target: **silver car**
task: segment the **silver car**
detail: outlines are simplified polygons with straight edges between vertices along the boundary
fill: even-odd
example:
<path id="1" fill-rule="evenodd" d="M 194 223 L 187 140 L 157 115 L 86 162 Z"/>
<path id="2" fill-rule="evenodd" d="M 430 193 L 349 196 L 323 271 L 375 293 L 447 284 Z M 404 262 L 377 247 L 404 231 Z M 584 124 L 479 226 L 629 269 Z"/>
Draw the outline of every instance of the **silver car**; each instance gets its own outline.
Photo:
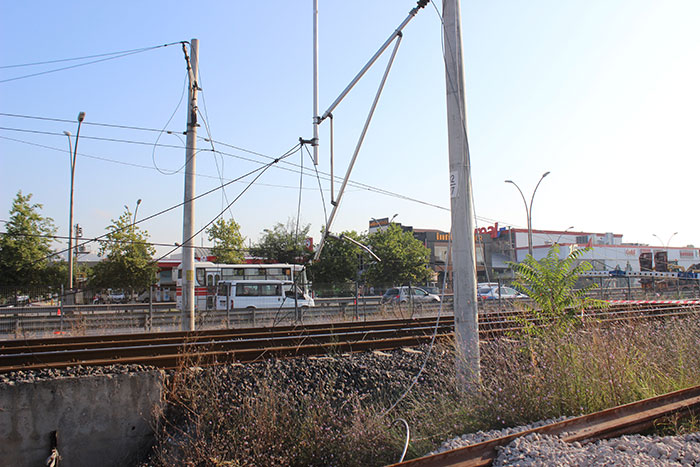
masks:
<path id="1" fill-rule="evenodd" d="M 413 287 L 404 286 L 400 287 L 389 288 L 386 293 L 382 297 L 381 303 L 407 303 L 412 299 L 414 303 L 435 303 L 440 302 L 440 297 L 435 294 L 431 294 L 419 287 Z"/>

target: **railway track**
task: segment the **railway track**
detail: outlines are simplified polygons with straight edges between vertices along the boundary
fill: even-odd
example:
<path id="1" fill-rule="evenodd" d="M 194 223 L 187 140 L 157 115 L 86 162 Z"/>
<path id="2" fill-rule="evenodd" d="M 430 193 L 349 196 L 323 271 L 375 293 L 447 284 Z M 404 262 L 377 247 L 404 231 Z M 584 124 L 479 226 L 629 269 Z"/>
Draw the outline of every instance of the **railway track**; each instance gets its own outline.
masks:
<path id="1" fill-rule="evenodd" d="M 49 368 L 62 368 L 75 365 L 98 366 L 117 364 L 141 364 L 171 369 L 183 365 L 211 365 L 234 361 L 245 363 L 269 357 L 289 357 L 374 350 L 385 350 L 419 345 L 430 340 L 435 329 L 436 320 L 433 316 L 425 318 L 381 320 L 376 321 L 256 328 L 208 330 L 193 332 L 171 332 L 72 337 L 24 340 L 0 341 L 0 373 L 22 370 L 37 370 Z M 613 322 L 622 320 L 679 317 L 698 313 L 698 307 L 688 307 L 678 304 L 659 304 L 655 306 L 637 307 L 621 304 L 593 313 L 586 313 L 603 322 Z M 522 311 L 499 312 L 487 311 L 479 315 L 480 339 L 491 339 L 521 328 L 515 317 L 525 317 Z M 440 320 L 436 335 L 443 337 L 452 335 L 454 323 L 453 316 L 444 316 Z"/>
<path id="2" fill-rule="evenodd" d="M 106 336 L 99 339 L 91 338 L 59 338 L 24 341 L 8 341 L 0 344 L 0 373 L 21 370 L 33 370 L 80 365 L 101 366 L 115 364 L 142 364 L 165 368 L 174 368 L 184 364 L 208 365 L 234 361 L 249 362 L 268 357 L 288 357 L 373 350 L 384 350 L 419 345 L 430 340 L 436 327 L 434 317 L 409 320 L 389 320 L 366 323 L 338 323 L 330 325 L 315 325 L 300 327 L 251 328 L 242 330 L 221 330 L 187 333 L 180 332 L 152 334 Z M 452 333 L 454 321 L 446 319 L 438 326 L 437 332 L 441 337 Z"/>
<path id="3" fill-rule="evenodd" d="M 393 466 L 416 467 L 445 467 L 449 466 L 472 467 L 490 466 L 497 455 L 497 448 L 508 445 L 517 438 L 533 433 L 559 436 L 564 442 L 587 442 L 641 432 L 652 427 L 657 420 L 676 415 L 688 415 L 700 409 L 700 385 L 690 388 L 616 407 L 599 412 L 574 418 L 457 449 L 396 464 Z"/>

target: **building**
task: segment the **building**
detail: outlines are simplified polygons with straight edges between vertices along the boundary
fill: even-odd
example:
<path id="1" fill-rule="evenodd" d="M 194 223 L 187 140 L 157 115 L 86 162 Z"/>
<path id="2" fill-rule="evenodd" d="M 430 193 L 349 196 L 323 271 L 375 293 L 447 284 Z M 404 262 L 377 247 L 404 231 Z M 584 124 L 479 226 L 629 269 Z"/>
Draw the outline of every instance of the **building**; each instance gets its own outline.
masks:
<path id="1" fill-rule="evenodd" d="M 622 270 L 630 272 L 641 271 L 640 256 L 651 254 L 652 258 L 663 258 L 665 264 L 654 265 L 657 270 L 670 269 L 685 270 L 695 265 L 700 265 L 700 249 L 691 245 L 684 247 L 656 246 L 641 244 L 623 243 L 623 234 L 577 231 L 567 230 L 532 230 L 533 257 L 538 260 L 544 258 L 554 244 L 560 245 L 559 257 L 563 259 L 575 249 L 589 248 L 580 258 L 591 263 L 594 270 L 601 271 Z M 511 264 L 523 261 L 528 254 L 528 229 L 512 227 L 502 227 L 496 224 L 475 229 L 475 249 L 477 276 L 478 282 L 489 282 L 501 279 L 508 280 L 513 278 Z M 452 271 L 448 256 L 450 234 L 441 230 L 414 228 L 402 226 L 403 230 L 408 230 L 430 250 L 430 268 L 436 272 L 435 282 L 441 284 L 446 273 L 450 284 Z M 386 218 L 370 222 L 370 233 L 386 228 L 391 222 Z"/>

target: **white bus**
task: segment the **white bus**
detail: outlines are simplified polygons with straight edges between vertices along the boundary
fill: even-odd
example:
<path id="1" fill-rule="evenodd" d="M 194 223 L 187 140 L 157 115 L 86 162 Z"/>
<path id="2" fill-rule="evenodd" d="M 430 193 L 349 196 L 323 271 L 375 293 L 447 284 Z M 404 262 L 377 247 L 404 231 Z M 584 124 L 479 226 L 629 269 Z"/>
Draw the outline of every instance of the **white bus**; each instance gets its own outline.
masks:
<path id="1" fill-rule="evenodd" d="M 311 295 L 304 265 L 280 263 L 272 264 L 230 264 L 206 262 L 195 262 L 195 310 L 201 310 L 214 309 L 217 284 L 223 280 L 230 281 L 253 280 L 275 280 L 296 283 L 305 295 Z M 182 310 L 182 263 L 173 269 L 173 276 L 177 278 L 176 301 L 178 309 Z"/>
<path id="2" fill-rule="evenodd" d="M 300 287 L 295 287 L 294 283 L 290 281 L 266 280 L 252 280 L 232 281 L 222 280 L 217 284 L 216 305 L 217 310 L 295 308 L 306 308 L 314 306 L 314 300 L 308 295 L 304 293 Z"/>

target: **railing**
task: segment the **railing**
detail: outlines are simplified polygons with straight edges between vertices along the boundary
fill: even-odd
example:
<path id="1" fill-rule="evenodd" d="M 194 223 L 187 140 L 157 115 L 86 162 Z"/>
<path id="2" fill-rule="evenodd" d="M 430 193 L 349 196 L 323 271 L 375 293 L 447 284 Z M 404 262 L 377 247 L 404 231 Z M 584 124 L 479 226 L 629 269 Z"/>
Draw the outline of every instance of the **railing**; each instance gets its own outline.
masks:
<path id="1" fill-rule="evenodd" d="M 60 336 L 92 335 L 143 332 L 173 331 L 181 328 L 181 313 L 172 302 L 150 306 L 146 304 L 95 305 L 74 306 L 59 308 L 55 306 L 40 307 L 0 308 L 0 339 L 17 339 L 46 337 L 51 335 Z M 378 299 L 361 301 L 356 308 L 351 299 L 323 299 L 317 307 L 305 309 L 236 309 L 228 311 L 216 310 L 197 310 L 196 315 L 196 329 L 234 328 L 284 325 L 288 324 L 358 320 L 368 320 L 391 317 L 404 318 L 436 313 L 437 308 L 435 304 L 380 305 Z"/>

